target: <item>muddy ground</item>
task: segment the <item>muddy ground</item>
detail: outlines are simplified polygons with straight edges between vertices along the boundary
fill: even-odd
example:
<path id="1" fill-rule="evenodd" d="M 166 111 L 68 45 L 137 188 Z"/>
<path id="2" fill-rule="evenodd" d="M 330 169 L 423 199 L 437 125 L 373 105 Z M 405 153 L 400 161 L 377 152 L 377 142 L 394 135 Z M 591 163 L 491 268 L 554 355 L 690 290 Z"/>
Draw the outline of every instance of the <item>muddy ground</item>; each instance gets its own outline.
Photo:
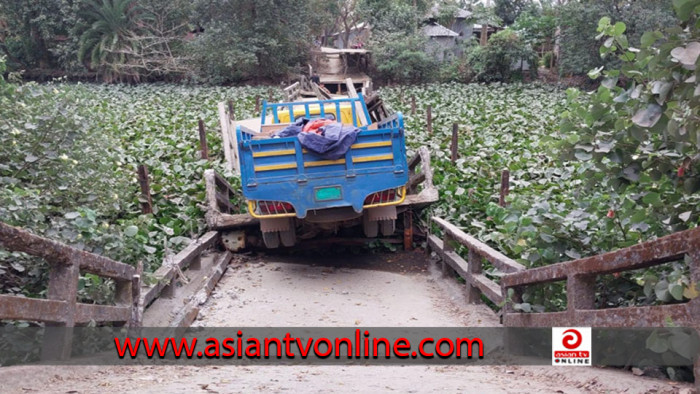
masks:
<path id="1" fill-rule="evenodd" d="M 486 306 L 464 304 L 463 286 L 451 278 L 446 278 L 430 266 L 422 254 L 413 252 L 390 254 L 359 254 L 345 252 L 324 257 L 268 255 L 247 256 L 246 261 L 232 264 L 201 311 L 195 326 L 225 327 L 266 326 L 446 326 L 498 326 L 498 317 Z M 453 392 L 486 393 L 690 393 L 691 386 L 662 380 L 636 376 L 621 370 L 580 367 L 566 368 L 510 366 L 412 366 L 252 366 L 199 367 L 131 366 L 127 367 L 91 366 L 10 367 L 0 368 L 0 393 L 50 392 L 55 393 L 145 392 L 191 393 L 283 392 Z"/>

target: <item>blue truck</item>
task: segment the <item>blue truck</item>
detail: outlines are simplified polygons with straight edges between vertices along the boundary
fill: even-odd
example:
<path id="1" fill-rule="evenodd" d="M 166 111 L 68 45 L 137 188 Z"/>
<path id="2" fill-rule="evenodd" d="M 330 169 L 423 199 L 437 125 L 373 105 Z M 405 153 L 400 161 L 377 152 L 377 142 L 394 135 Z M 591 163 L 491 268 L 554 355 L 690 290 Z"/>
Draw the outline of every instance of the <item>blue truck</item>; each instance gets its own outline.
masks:
<path id="1" fill-rule="evenodd" d="M 329 100 L 274 103 L 262 102 L 260 130 L 248 130 L 238 124 L 235 132 L 243 195 L 247 200 L 249 214 L 259 220 L 264 242 L 267 248 L 292 247 L 299 237 L 309 238 L 320 232 L 337 232 L 341 227 L 362 226 L 365 236 L 376 237 L 380 233 L 386 237 L 394 233 L 398 205 L 405 201 L 409 179 L 409 165 L 406 158 L 406 151 L 403 115 L 397 112 L 380 121 L 372 123 L 363 96 L 351 98 L 340 98 Z M 302 147 L 298 136 L 277 138 L 274 134 L 300 117 L 313 118 L 332 118 L 347 125 L 351 124 L 360 129 L 356 140 L 341 159 L 328 160 Z"/>

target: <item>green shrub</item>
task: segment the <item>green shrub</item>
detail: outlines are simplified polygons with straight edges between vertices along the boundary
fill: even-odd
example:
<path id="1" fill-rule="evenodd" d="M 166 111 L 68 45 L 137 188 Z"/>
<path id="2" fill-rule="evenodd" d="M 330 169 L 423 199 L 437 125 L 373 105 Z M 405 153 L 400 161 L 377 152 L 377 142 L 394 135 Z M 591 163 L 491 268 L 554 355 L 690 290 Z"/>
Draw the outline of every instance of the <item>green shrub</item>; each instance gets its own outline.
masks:
<path id="1" fill-rule="evenodd" d="M 483 82 L 510 82 L 520 71 L 513 67 L 522 60 L 530 64 L 530 70 L 536 72 L 536 55 L 532 49 L 520 39 L 518 35 L 513 31 L 508 28 L 491 36 L 487 46 L 483 47 L 473 47 L 468 51 L 467 56 L 468 61 L 475 73 L 476 80 Z"/>

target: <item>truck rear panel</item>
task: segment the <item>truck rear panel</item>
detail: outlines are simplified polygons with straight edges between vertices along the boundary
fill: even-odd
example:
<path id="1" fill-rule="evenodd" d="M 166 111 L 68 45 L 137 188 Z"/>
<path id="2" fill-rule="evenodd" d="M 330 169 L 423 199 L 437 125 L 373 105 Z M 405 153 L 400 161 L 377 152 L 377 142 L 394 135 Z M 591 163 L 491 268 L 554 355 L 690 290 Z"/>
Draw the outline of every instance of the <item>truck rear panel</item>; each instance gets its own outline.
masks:
<path id="1" fill-rule="evenodd" d="M 398 113 L 376 125 L 376 130 L 368 130 L 368 126 L 363 126 L 354 143 L 342 159 L 336 160 L 324 160 L 302 148 L 297 137 L 256 139 L 254 134 L 246 133 L 237 128 L 243 192 L 249 203 L 250 214 L 260 217 L 306 217 L 309 210 L 351 206 L 358 214 L 365 208 L 386 205 L 396 205 L 405 198 L 405 186 L 408 180 L 408 169 L 405 150 L 405 140 L 402 115 Z M 274 104 L 265 104 L 263 108 L 272 110 L 275 123 L 288 119 L 289 112 L 314 117 L 314 112 L 321 116 L 335 109 L 343 121 L 349 114 L 355 126 L 359 118 L 366 109 L 362 96 L 357 98 Z"/>

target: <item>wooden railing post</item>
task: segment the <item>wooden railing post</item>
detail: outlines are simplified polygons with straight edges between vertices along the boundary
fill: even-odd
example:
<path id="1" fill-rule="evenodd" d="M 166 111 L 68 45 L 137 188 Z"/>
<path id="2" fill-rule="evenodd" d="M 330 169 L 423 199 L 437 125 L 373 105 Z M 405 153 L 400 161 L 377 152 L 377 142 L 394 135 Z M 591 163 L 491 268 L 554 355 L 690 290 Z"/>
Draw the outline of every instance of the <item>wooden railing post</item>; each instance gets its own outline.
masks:
<path id="1" fill-rule="evenodd" d="M 256 95 L 255 104 L 255 114 L 258 115 L 260 114 L 261 104 L 261 97 L 258 95 Z"/>
<path id="2" fill-rule="evenodd" d="M 131 290 L 131 304 L 132 310 L 131 319 L 128 324 L 130 328 L 137 328 L 142 326 L 142 320 L 143 306 L 141 303 L 141 278 L 143 274 L 143 264 L 140 260 L 137 265 L 136 272 L 132 277 Z"/>
<path id="3" fill-rule="evenodd" d="M 232 100 L 228 100 L 227 105 L 228 105 L 228 109 L 229 121 L 234 123 L 235 119 L 234 104 Z"/>
<path id="4" fill-rule="evenodd" d="M 502 171 L 501 178 L 501 182 L 499 200 L 499 204 L 501 207 L 505 207 L 506 203 L 505 199 L 506 197 L 509 193 L 509 169 L 508 171 L 507 169 Z"/>
<path id="5" fill-rule="evenodd" d="M 64 360 L 69 359 L 71 355 L 73 329 L 75 322 L 75 315 L 77 300 L 77 293 L 79 277 L 79 265 L 73 262 L 67 265 L 60 265 L 52 264 L 50 268 L 49 277 L 49 284 L 47 298 L 51 300 L 63 301 L 65 305 L 60 317 L 61 322 L 45 322 L 47 328 L 43 342 L 42 355 L 42 360 Z"/>
<path id="6" fill-rule="evenodd" d="M 148 168 L 144 165 L 138 165 L 138 178 L 141 190 L 141 210 L 143 214 L 148 214 L 153 212 L 152 203 L 152 199 L 150 189 L 148 174 Z"/>
<path id="7" fill-rule="evenodd" d="M 458 158 L 458 137 L 459 127 L 457 123 L 454 123 L 453 126 L 452 130 L 451 151 L 451 160 L 452 164 L 456 164 L 455 163 Z"/>
<path id="8" fill-rule="evenodd" d="M 205 160 L 209 159 L 208 151 L 208 147 L 204 122 L 201 118 L 198 122 L 199 136 L 200 146 L 201 158 Z"/>
<path id="9" fill-rule="evenodd" d="M 433 130 L 432 121 L 432 109 L 431 105 L 428 105 L 427 108 L 427 126 L 428 134 L 432 134 Z"/>
<path id="10" fill-rule="evenodd" d="M 411 115 L 414 116 L 415 116 L 416 112 L 416 100 L 415 95 L 412 95 L 411 98 Z"/>
<path id="11" fill-rule="evenodd" d="M 413 250 L 413 214 L 411 209 L 407 209 L 403 214 L 404 220 L 404 250 L 408 251 Z"/>
<path id="12" fill-rule="evenodd" d="M 450 252 L 454 252 L 454 248 L 452 244 L 455 240 L 449 232 L 445 231 L 443 233 L 443 254 Z M 441 259 L 441 272 L 443 275 L 447 275 L 449 268 L 448 263 L 443 259 Z"/>
<path id="13" fill-rule="evenodd" d="M 469 248 L 468 257 L 468 270 L 469 278 L 465 278 L 467 287 L 467 302 L 472 304 L 481 303 L 481 292 L 478 288 L 473 285 L 473 283 L 475 276 L 482 273 L 482 256 L 477 253 L 471 248 Z"/>

